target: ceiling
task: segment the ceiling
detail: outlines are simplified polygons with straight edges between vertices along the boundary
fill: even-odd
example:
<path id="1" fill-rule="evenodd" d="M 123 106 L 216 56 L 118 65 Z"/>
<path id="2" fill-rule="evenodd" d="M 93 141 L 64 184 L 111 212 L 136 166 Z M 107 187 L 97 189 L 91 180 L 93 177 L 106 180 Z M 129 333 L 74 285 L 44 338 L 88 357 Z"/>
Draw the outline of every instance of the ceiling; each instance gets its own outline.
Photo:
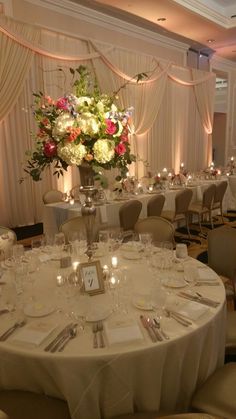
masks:
<path id="1" fill-rule="evenodd" d="M 69 0 L 71 1 L 110 15 L 153 31 L 189 44 L 191 48 L 204 54 L 209 55 L 215 54 L 223 58 L 236 62 L 236 0 Z M 157 20 L 163 18 L 167 20 Z"/>

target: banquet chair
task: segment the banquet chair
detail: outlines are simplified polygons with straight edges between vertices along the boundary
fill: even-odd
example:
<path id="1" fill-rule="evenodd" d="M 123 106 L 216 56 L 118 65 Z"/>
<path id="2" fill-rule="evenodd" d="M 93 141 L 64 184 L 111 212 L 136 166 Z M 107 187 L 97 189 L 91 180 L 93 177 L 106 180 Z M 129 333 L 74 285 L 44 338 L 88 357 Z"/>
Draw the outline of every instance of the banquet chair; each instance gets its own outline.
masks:
<path id="1" fill-rule="evenodd" d="M 152 238 L 154 243 L 157 242 L 169 241 L 175 244 L 174 235 L 175 230 L 173 224 L 164 218 L 156 216 L 151 216 L 153 217 L 146 217 L 148 218 L 138 220 L 136 224 L 135 225 L 134 229 L 137 234 L 145 233 L 149 233 L 152 234 Z"/>
<path id="2" fill-rule="evenodd" d="M 4 414 L 6 413 L 1 410 L 0 411 L 0 419 L 10 419 L 8 415 Z"/>
<path id="3" fill-rule="evenodd" d="M 80 195 L 81 191 L 80 190 L 81 186 L 82 185 L 78 184 L 72 187 L 70 192 L 71 196 L 75 201 L 80 202 Z"/>
<path id="4" fill-rule="evenodd" d="M 203 197 L 201 201 L 197 201 L 189 205 L 188 214 L 192 217 L 193 214 L 197 215 L 201 234 L 203 234 L 202 229 L 202 216 L 208 214 L 209 216 L 209 220 L 211 224 L 211 228 L 213 229 L 212 213 L 212 208 L 214 196 L 215 195 L 216 185 L 214 184 L 210 184 L 203 192 Z"/>
<path id="5" fill-rule="evenodd" d="M 159 413 L 149 412 L 138 412 L 140 413 L 129 414 L 117 416 L 112 418 L 113 419 L 224 419 L 223 417 L 215 416 L 205 413 L 184 413 L 167 415 L 161 416 L 163 415 L 158 412 Z"/>
<path id="6" fill-rule="evenodd" d="M 0 261 L 1 261 L 10 257 L 12 246 L 16 243 L 17 239 L 15 232 L 9 228 L 1 226 L 0 227 Z"/>
<path id="7" fill-rule="evenodd" d="M 236 378 L 236 363 L 228 363 L 223 366 L 217 369 L 194 394 L 191 403 L 191 409 L 195 412 L 203 412 L 229 419 L 236 419 L 236 400 L 235 396 Z"/>
<path id="8" fill-rule="evenodd" d="M 229 301 L 231 299 L 235 308 L 236 286 L 236 230 L 232 227 L 226 225 L 218 228 L 209 232 L 207 242 L 208 240 L 208 265 L 221 277 L 226 289 L 226 295 Z"/>
<path id="9" fill-rule="evenodd" d="M 160 216 L 165 202 L 165 196 L 162 194 L 161 194 L 153 196 L 151 199 L 150 198 L 147 204 L 147 216 Z"/>
<path id="10" fill-rule="evenodd" d="M 47 191 L 43 194 L 43 200 L 44 204 L 47 204 L 57 202 L 61 202 L 63 199 L 63 193 L 61 191 L 54 189 Z"/>
<path id="11" fill-rule="evenodd" d="M 69 219 L 65 221 L 60 225 L 59 230 L 60 232 L 64 233 L 66 242 L 67 244 L 69 241 L 69 237 L 70 233 L 77 232 L 81 232 L 86 238 L 86 232 L 85 221 L 83 217 L 82 216 L 78 216 Z"/>
<path id="12" fill-rule="evenodd" d="M 119 214 L 120 228 L 124 231 L 130 230 L 128 231 L 134 230 L 135 223 L 136 223 L 138 219 L 142 209 L 142 203 L 138 200 L 128 200 L 130 201 L 124 203 L 120 208 L 119 210 Z"/>
<path id="13" fill-rule="evenodd" d="M 162 211 L 161 216 L 162 217 L 166 219 L 172 223 L 178 222 L 182 220 L 185 220 L 189 238 L 190 236 L 188 215 L 188 211 L 189 207 L 193 194 L 193 191 L 190 189 L 184 189 L 184 190 L 177 192 L 176 196 L 175 197 L 175 210 L 168 210 Z"/>
<path id="14" fill-rule="evenodd" d="M 220 209 L 220 213 L 222 220 L 223 224 L 224 223 L 223 212 L 223 199 L 226 192 L 228 186 L 228 182 L 226 181 L 222 181 L 216 185 L 216 187 L 213 201 L 212 210 L 219 209 Z"/>
<path id="15" fill-rule="evenodd" d="M 0 390 L 0 409 L 7 415 L 2 417 L 0 413 L 0 419 L 67 419 L 71 419 L 67 403 L 63 400 L 42 394 L 34 393 L 29 391 L 15 390 Z"/>

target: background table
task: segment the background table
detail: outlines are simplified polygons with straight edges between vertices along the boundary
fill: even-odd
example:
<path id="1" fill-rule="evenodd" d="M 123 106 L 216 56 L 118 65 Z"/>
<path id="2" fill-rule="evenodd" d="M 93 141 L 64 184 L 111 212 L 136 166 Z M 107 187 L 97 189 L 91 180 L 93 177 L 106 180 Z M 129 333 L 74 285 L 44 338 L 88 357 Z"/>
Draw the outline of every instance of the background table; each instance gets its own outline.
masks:
<path id="1" fill-rule="evenodd" d="M 43 218 L 44 234 L 53 235 L 58 232 L 60 225 L 69 218 L 72 218 L 81 215 L 81 205 L 77 203 L 71 204 L 64 202 L 56 203 L 44 205 Z M 119 208 L 128 200 L 117 200 L 109 201 L 109 203 L 97 206 L 96 224 L 97 224 L 99 228 L 106 227 L 119 227 Z M 192 202 L 202 199 L 202 194 L 205 188 L 211 183 L 217 183 L 221 180 L 210 180 L 208 181 L 202 181 L 197 183 L 193 183 L 189 185 L 193 192 Z M 163 190 L 159 193 L 165 194 L 164 210 L 174 210 L 175 206 L 175 194 L 182 189 L 181 187 L 176 187 L 171 189 Z M 147 194 L 130 195 L 129 199 L 136 199 L 142 202 L 142 210 L 139 218 L 145 218 L 147 215 L 147 202 L 154 194 Z M 223 208 L 226 212 L 228 204 L 228 190 L 223 201 Z"/>
<path id="2" fill-rule="evenodd" d="M 143 340 L 107 346 L 103 349 L 93 349 L 93 339 L 91 323 L 86 323 L 85 331 L 72 340 L 63 352 L 53 354 L 42 351 L 52 336 L 37 348 L 15 342 L 18 331 L 5 342 L 0 343 L 0 389 L 14 388 L 46 393 L 52 396 L 65 398 L 68 402 L 72 418 L 79 419 L 110 418 L 115 415 L 132 412 L 136 409 L 143 411 L 147 410 L 186 411 L 195 390 L 214 370 L 224 363 L 225 305 L 225 290 L 219 279 L 219 286 L 202 286 L 198 289 L 202 294 L 221 301 L 217 308 L 210 308 L 187 329 L 172 319 L 164 319 L 163 326 L 169 334 L 171 338 L 162 342 L 152 343 L 139 321 L 140 314 L 154 314 L 139 310 L 131 303 L 134 293 L 149 293 L 150 297 L 156 286 L 152 279 L 146 259 L 135 261 L 127 260 L 124 253 L 117 252 L 118 261 L 123 270 L 128 269 L 129 293 L 129 315 L 133 316 L 139 325 L 143 336 Z M 59 269 L 59 261 L 48 261 L 40 264 L 40 269 L 36 274 L 37 303 L 57 305 L 58 288 L 54 286 Z M 77 295 L 75 299 L 78 309 L 90 313 L 95 309 L 100 310 L 110 306 L 112 295 L 107 292 L 93 297 Z M 40 321 L 58 325 L 57 331 L 69 320 L 55 312 L 41 319 L 28 318 L 28 323 Z M 13 314 L 7 314 L 1 317 L 0 334 L 13 323 Z M 191 270 L 201 265 L 197 260 L 189 259 Z M 101 259 L 101 264 L 109 264 L 110 256 Z M 4 275 L 8 278 L 15 274 L 10 270 Z M 167 289 L 174 295 L 176 289 Z"/>

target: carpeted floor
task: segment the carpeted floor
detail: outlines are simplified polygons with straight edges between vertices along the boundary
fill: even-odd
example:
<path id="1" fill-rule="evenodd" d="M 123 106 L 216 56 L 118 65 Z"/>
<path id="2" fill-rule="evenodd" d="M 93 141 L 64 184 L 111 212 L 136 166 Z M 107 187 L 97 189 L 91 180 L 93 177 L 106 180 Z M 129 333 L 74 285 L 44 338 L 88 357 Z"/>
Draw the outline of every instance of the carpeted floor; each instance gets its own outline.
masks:
<path id="1" fill-rule="evenodd" d="M 190 226 L 190 239 L 188 236 L 187 229 L 184 227 L 176 230 L 175 239 L 176 243 L 186 243 L 188 247 L 188 252 L 190 256 L 196 258 L 202 262 L 206 264 L 208 260 L 207 253 L 207 237 L 208 233 L 211 229 L 211 225 L 208 223 L 202 223 L 202 228 L 203 234 L 200 233 L 199 225 L 195 224 Z M 236 211 L 229 211 L 224 214 L 224 224 L 227 225 L 227 224 L 235 228 L 236 228 Z M 214 229 L 223 225 L 221 217 L 217 216 L 218 217 L 214 217 Z"/>

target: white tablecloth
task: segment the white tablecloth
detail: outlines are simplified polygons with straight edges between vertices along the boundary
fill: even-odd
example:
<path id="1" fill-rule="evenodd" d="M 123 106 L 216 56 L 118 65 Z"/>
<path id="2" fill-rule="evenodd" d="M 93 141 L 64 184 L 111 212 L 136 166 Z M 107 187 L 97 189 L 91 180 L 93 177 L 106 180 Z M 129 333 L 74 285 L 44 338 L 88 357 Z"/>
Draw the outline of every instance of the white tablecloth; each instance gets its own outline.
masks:
<path id="1" fill-rule="evenodd" d="M 22 343 L 17 343 L 17 331 L 5 342 L 0 342 L 0 389 L 15 388 L 45 393 L 49 395 L 65 398 L 68 402 L 72 419 L 91 419 L 110 418 L 115 415 L 132 412 L 137 409 L 141 411 L 149 410 L 186 411 L 195 390 L 214 370 L 222 365 L 224 360 L 225 328 L 225 292 L 220 280 L 218 286 L 203 286 L 193 288 L 205 295 L 221 302 L 217 308 L 210 308 L 189 327 L 184 327 L 172 319 L 163 318 L 163 327 L 170 336 L 169 340 L 153 343 L 139 321 L 140 314 L 155 315 L 150 311 L 137 310 L 131 302 L 135 293 L 149 294 L 150 298 L 156 287 L 155 279 L 151 280 L 146 260 L 130 261 L 124 258 L 124 254 L 117 253 L 119 265 L 127 269 L 129 288 L 128 312 L 133 318 L 140 330 L 143 338 L 139 340 L 107 346 L 103 349 L 93 349 L 93 337 L 91 323 L 86 323 L 85 331 L 72 340 L 62 353 L 47 353 L 43 349 L 53 336 L 48 337 L 40 346 L 33 347 Z M 37 278 L 35 285 L 37 292 L 36 306 L 47 303 L 56 308 L 59 288 L 54 286 L 59 267 L 59 261 L 41 263 L 40 269 L 36 274 Z M 110 307 L 112 294 L 106 293 L 89 297 L 78 294 L 75 298 L 78 310 L 89 315 L 94 312 L 98 313 Z M 69 319 L 55 311 L 50 315 L 40 318 L 28 317 L 28 324 L 40 321 L 57 326 L 56 333 Z M 14 323 L 13 314 L 6 314 L 1 316 L 0 334 Z M 189 259 L 190 271 L 201 265 L 197 260 Z M 101 260 L 102 265 L 110 262 L 110 256 Z M 109 322 L 118 313 L 112 314 L 103 322 Z M 171 293 L 175 294 L 179 289 L 165 288 Z M 11 270 L 4 277 L 11 278 Z"/>

